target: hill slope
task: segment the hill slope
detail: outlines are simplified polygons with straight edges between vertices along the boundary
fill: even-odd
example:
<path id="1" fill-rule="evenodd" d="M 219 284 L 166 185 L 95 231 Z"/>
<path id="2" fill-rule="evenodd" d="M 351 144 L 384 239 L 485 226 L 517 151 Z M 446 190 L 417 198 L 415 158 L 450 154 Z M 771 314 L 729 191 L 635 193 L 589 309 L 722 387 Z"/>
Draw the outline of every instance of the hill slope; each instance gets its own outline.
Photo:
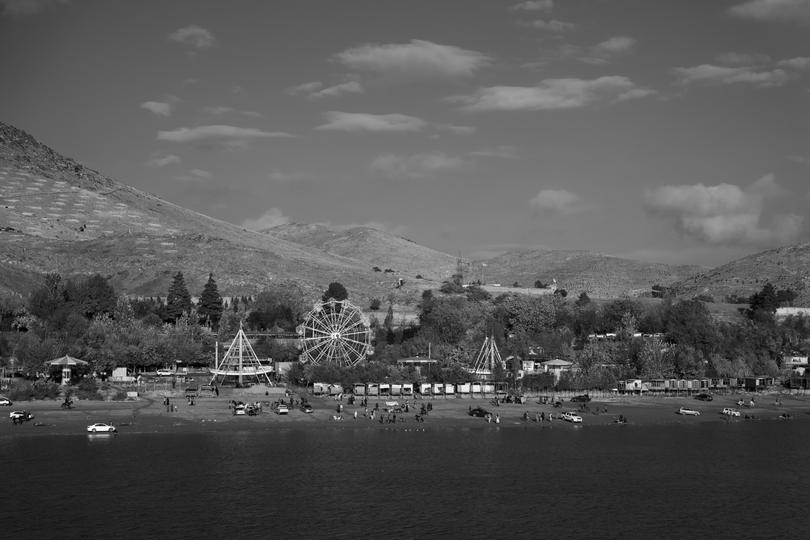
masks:
<path id="1" fill-rule="evenodd" d="M 709 294 L 719 301 L 730 295 L 745 297 L 760 291 L 765 283 L 769 282 L 779 289 L 791 289 L 797 292 L 798 297 L 794 303 L 798 305 L 810 306 L 810 244 L 801 244 L 768 250 L 739 259 L 713 269 L 696 274 L 673 284 L 678 294 L 686 295 Z"/>
<path id="2" fill-rule="evenodd" d="M 695 266 L 676 266 L 630 260 L 584 251 L 546 250 L 520 250 L 509 252 L 482 262 L 487 265 L 484 270 L 485 282 L 498 282 L 505 286 L 518 282 L 522 287 L 532 287 L 536 279 L 548 283 L 556 278 L 558 287 L 565 289 L 571 294 L 578 294 L 583 291 L 596 298 L 613 298 L 627 295 L 637 296 L 649 293 L 654 284 L 666 285 L 694 274 L 703 269 Z M 476 265 L 479 273 L 481 265 Z"/>
<path id="3" fill-rule="evenodd" d="M 415 243 L 407 239 L 372 228 L 360 226 L 345 228 L 328 227 L 322 224 L 285 224 L 261 231 L 269 235 L 321 250 L 329 253 L 363 262 L 371 268 L 375 266 L 384 271 L 391 268 L 397 275 L 413 276 L 420 275 L 433 280 L 441 280 L 449 278 L 456 269 L 456 258 L 450 255 Z"/>
<path id="4" fill-rule="evenodd" d="M 350 290 L 362 290 L 376 281 L 370 269 L 363 263 L 275 237 L 255 232 L 199 214 L 115 181 L 55 152 L 29 135 L 11 126 L 0 123 L 0 263 L 7 271 L 0 273 L 0 288 L 25 293 L 44 272 L 59 272 L 65 276 L 98 272 L 111 277 L 115 287 L 132 294 L 165 295 L 172 276 L 178 270 L 183 271 L 192 294 L 199 292 L 209 272 L 213 271 L 223 294 L 251 294 L 273 280 L 296 278 L 305 289 L 314 293 L 333 280 L 341 281 Z"/>

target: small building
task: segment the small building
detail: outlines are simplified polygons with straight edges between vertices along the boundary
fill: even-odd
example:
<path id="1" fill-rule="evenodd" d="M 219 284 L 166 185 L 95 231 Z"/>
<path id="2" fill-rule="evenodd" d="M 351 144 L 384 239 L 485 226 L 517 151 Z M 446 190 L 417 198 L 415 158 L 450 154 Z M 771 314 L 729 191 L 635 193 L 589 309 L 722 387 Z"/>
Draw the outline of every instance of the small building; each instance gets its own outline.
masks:
<path id="1" fill-rule="evenodd" d="M 455 394 L 455 385 L 450 383 L 445 383 L 444 386 L 444 392 L 443 392 L 445 396 L 454 396 Z"/>
<path id="2" fill-rule="evenodd" d="M 353 388 L 353 394 L 356 396 L 365 396 L 366 394 L 366 385 L 363 383 L 354 383 Z"/>
<path id="3" fill-rule="evenodd" d="M 390 389 L 391 396 L 401 396 L 402 394 L 402 383 L 392 383 L 391 386 L 391 391 Z"/>
<path id="4" fill-rule="evenodd" d="M 752 392 L 765 390 L 774 385 L 774 378 L 766 376 L 757 376 L 753 377 L 745 377 L 743 382 L 743 386 L 746 391 Z"/>
<path id="5" fill-rule="evenodd" d="M 437 364 L 437 359 L 417 357 L 404 358 L 397 360 L 397 364 L 400 368 L 413 367 L 418 377 L 422 377 L 424 375 L 423 371 L 427 371 Z"/>
<path id="6" fill-rule="evenodd" d="M 379 386 L 379 396 L 382 397 L 389 397 L 391 394 L 391 385 L 388 383 L 380 383 Z"/>
<path id="7" fill-rule="evenodd" d="M 414 388 L 413 383 L 403 383 L 401 392 L 402 396 L 412 396 L 414 392 Z"/>
<path id="8" fill-rule="evenodd" d="M 379 395 L 379 384 L 377 383 L 368 383 L 366 387 L 368 396 L 375 396 L 375 397 Z"/>
<path id="9" fill-rule="evenodd" d="M 559 359 L 545 361 L 540 363 L 542 373 L 551 373 L 554 377 L 554 384 L 558 383 L 562 374 L 573 370 L 573 362 Z"/>
<path id="10" fill-rule="evenodd" d="M 468 383 L 458 383 L 456 386 L 456 390 L 458 394 L 465 395 L 469 395 L 471 391 L 471 383 L 467 382 Z"/>
<path id="11" fill-rule="evenodd" d="M 431 384 L 429 383 L 419 383 L 417 389 L 417 390 L 422 396 L 429 395 L 431 392 Z"/>

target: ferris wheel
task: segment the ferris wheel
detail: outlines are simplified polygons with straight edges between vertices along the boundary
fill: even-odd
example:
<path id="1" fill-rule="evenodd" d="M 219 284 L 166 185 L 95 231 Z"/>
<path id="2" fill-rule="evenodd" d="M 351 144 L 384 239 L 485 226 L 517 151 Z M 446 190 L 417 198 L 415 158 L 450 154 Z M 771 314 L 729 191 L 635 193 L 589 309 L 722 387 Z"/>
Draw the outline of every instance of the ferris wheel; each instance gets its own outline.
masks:
<path id="1" fill-rule="evenodd" d="M 358 307 L 347 301 L 330 300 L 316 303 L 314 307 L 305 317 L 304 321 L 297 329 L 302 348 L 301 361 L 315 364 L 328 363 L 344 366 L 353 366 L 371 352 L 369 324 L 368 320 Z"/>

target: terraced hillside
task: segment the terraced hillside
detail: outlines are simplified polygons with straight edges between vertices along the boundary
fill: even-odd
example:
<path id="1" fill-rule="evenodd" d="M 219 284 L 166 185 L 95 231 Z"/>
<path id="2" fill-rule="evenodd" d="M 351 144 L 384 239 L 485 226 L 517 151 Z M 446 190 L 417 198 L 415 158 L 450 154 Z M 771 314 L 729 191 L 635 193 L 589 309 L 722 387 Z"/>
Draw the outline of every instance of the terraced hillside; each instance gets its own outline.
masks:
<path id="1" fill-rule="evenodd" d="M 331 280 L 341 281 L 351 291 L 382 295 L 389 287 L 365 263 L 242 228 L 189 210 L 120 183 L 57 153 L 16 128 L 0 123 L 0 271 L 0 289 L 24 293 L 41 280 L 42 273 L 55 272 L 68 276 L 98 272 L 111 277 L 114 285 L 123 291 L 135 294 L 164 295 L 175 271 L 183 270 L 192 293 L 200 291 L 209 272 L 213 271 L 224 294 L 251 294 L 273 280 L 295 278 L 305 289 L 316 295 Z"/>

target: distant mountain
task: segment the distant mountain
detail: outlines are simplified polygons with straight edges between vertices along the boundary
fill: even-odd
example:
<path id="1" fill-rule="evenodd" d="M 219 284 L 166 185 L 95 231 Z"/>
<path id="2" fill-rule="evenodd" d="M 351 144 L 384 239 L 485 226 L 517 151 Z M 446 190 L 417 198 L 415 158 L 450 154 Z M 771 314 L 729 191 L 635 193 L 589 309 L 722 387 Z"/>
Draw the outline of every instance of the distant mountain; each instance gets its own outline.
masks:
<path id="1" fill-rule="evenodd" d="M 769 282 L 778 289 L 793 289 L 798 295 L 794 305 L 810 306 L 810 243 L 802 244 L 772 249 L 741 258 L 713 269 L 701 272 L 672 284 L 678 294 L 691 296 L 706 294 L 714 297 L 716 301 L 722 301 L 729 296 L 747 297 L 761 290 L 765 283 Z"/>
<path id="2" fill-rule="evenodd" d="M 608 298 L 649 295 L 653 284 L 668 285 L 705 269 L 697 266 L 679 266 L 656 263 L 649 263 L 609 256 L 586 251 L 548 250 L 516 250 L 482 262 L 487 265 L 482 271 L 487 283 L 499 282 L 506 287 L 516 282 L 523 287 L 532 287 L 537 279 L 547 284 L 556 278 L 558 288 L 566 289 L 567 293 L 577 295 L 584 290 L 590 296 L 596 298 Z M 482 270 L 480 262 L 474 264 L 476 276 Z"/>
<path id="3" fill-rule="evenodd" d="M 415 243 L 399 236 L 366 226 L 342 227 L 332 227 L 322 224 L 302 224 L 292 223 L 278 226 L 261 231 L 271 236 L 306 246 L 316 248 L 325 252 L 364 262 L 369 268 L 378 267 L 381 271 L 392 270 L 398 275 L 411 276 L 421 275 L 432 280 L 443 280 L 449 278 L 456 270 L 456 258 L 450 255 Z"/>

